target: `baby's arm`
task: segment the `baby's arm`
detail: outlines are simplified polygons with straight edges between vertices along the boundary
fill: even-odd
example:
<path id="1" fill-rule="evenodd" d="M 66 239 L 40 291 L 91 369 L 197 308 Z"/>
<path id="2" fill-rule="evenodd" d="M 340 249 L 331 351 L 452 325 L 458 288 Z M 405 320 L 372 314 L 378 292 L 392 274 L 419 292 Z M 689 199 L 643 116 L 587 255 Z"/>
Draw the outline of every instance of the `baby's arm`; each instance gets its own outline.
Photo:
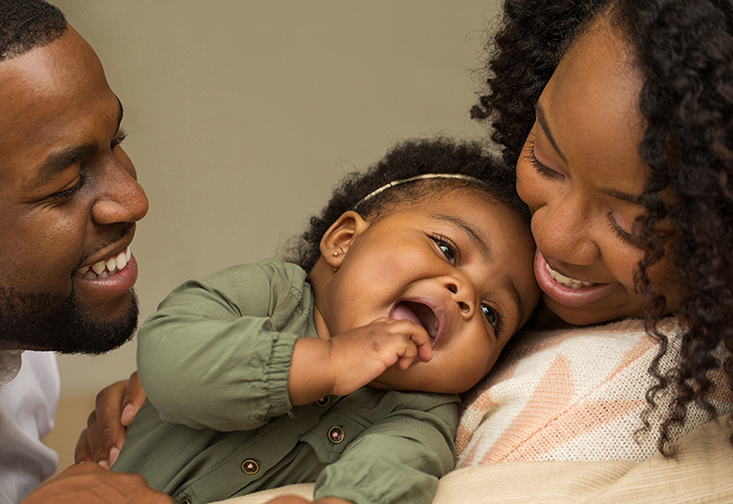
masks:
<path id="1" fill-rule="evenodd" d="M 301 405 L 309 403 L 327 395 L 347 395 L 375 380 L 389 367 L 396 364 L 405 369 L 417 360 L 426 362 L 431 359 L 431 340 L 423 327 L 411 321 L 380 318 L 365 326 L 359 327 L 328 339 L 316 338 L 304 338 L 297 341 L 294 347 L 288 381 L 288 390 L 291 402 L 295 405 Z"/>
<path id="2" fill-rule="evenodd" d="M 155 313 L 141 327 L 138 338 L 138 364 L 141 381 L 149 398 L 164 420 L 196 428 L 207 427 L 223 431 L 251 429 L 263 424 L 271 417 L 283 414 L 292 408 L 287 395 L 288 368 L 293 346 L 299 335 L 276 330 L 269 315 L 282 307 L 282 312 L 295 312 L 298 301 L 291 293 L 293 286 L 302 288 L 302 278 L 298 281 L 277 276 L 277 270 L 264 262 L 225 270 L 200 280 L 187 282 L 170 294 Z"/>

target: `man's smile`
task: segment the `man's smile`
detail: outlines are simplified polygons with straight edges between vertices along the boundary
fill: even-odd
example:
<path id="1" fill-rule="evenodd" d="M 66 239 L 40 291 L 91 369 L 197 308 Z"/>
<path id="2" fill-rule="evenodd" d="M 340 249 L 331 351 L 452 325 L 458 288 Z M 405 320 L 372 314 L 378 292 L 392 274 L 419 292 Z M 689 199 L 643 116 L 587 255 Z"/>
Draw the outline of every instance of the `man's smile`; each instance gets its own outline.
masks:
<path id="1" fill-rule="evenodd" d="M 106 259 L 101 260 L 89 266 L 85 266 L 77 270 L 74 275 L 88 280 L 92 280 L 102 278 L 106 278 L 125 268 L 131 258 L 131 253 L 128 245 L 125 250 Z"/>

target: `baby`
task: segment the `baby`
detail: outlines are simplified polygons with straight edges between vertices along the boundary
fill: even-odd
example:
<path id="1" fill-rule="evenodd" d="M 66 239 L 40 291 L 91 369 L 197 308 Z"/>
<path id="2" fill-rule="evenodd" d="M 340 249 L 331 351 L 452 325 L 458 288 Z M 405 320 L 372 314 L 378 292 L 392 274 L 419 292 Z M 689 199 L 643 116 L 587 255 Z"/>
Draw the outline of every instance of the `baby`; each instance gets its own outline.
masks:
<path id="1" fill-rule="evenodd" d="M 516 195 L 512 176 L 474 144 L 439 139 L 405 142 L 365 173 L 346 176 L 319 217 L 313 217 L 296 250 L 297 264 L 276 259 L 231 267 L 200 280 L 188 281 L 172 292 L 139 330 L 138 367 L 148 400 L 128 430 L 126 441 L 113 470 L 141 473 L 153 488 L 169 493 L 177 503 L 205 503 L 294 483 L 316 481 L 314 498 L 357 503 L 430 503 L 440 477 L 453 468 L 458 397 L 487 374 L 507 341 L 525 323 L 540 299 L 533 275 L 534 244 L 529 229 L 529 212 Z"/>

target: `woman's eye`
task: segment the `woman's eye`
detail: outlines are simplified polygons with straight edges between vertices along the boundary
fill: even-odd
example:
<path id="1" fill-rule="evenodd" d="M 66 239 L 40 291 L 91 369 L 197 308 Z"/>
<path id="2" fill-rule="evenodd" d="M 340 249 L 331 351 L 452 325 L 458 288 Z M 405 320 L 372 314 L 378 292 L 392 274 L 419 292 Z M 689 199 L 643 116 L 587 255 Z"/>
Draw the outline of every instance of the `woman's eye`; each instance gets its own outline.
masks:
<path id="1" fill-rule="evenodd" d="M 484 316 L 493 328 L 496 335 L 500 331 L 501 327 L 501 319 L 497 311 L 488 305 L 482 304 L 481 309 Z"/>
<path id="2" fill-rule="evenodd" d="M 528 140 L 529 146 L 525 158 L 530 164 L 540 175 L 548 177 L 557 180 L 562 180 L 566 177 L 560 173 L 548 167 L 542 163 L 536 158 L 535 151 L 535 144 L 533 140 Z"/>
<path id="3" fill-rule="evenodd" d="M 629 233 L 619 226 L 612 212 L 609 212 L 608 217 L 612 230 L 617 237 L 621 240 L 626 243 L 634 246 L 638 246 L 638 241 L 633 235 Z"/>

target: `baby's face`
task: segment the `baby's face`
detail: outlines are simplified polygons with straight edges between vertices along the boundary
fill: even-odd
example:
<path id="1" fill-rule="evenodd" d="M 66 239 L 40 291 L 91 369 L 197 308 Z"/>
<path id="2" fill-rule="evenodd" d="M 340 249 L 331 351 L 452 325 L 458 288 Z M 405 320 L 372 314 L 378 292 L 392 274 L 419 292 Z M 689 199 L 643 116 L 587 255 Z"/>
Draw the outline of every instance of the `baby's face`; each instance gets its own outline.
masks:
<path id="1" fill-rule="evenodd" d="M 411 320 L 422 325 L 433 340 L 433 357 L 428 363 L 415 362 L 405 371 L 394 365 L 370 385 L 379 388 L 447 393 L 465 392 L 486 375 L 510 337 L 525 323 L 537 304 L 540 292 L 533 275 L 534 243 L 529 229 L 513 211 L 472 191 L 457 189 L 423 203 L 402 206 L 375 222 L 353 239 L 339 268 L 319 303 L 330 334 L 338 334 L 367 324 L 380 317 Z"/>

